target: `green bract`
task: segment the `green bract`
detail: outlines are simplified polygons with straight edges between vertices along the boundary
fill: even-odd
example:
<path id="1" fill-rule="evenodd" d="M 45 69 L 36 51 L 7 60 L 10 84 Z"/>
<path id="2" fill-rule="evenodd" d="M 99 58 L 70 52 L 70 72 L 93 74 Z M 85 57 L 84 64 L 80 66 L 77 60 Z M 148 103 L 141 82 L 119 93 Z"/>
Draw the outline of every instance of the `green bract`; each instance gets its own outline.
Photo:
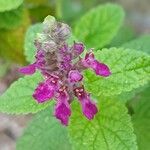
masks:
<path id="1" fill-rule="evenodd" d="M 118 100 L 104 100 L 100 102 L 99 107 L 99 112 L 95 118 L 94 120 L 90 121 L 83 117 L 83 116 L 80 111 L 79 106 L 78 104 L 73 105 L 73 113 L 71 119 L 71 123 L 69 126 L 69 130 L 70 136 L 75 147 L 75 150 L 110 150 L 108 149 L 115 150 L 122 150 L 120 149 L 127 150 L 137 150 L 136 142 L 136 138 L 133 132 L 133 129 L 130 117 L 127 113 L 127 110 L 125 106 L 117 101 Z"/>
<path id="2" fill-rule="evenodd" d="M 38 32 L 39 34 L 42 30 L 42 24 L 38 23 L 39 24 L 36 24 L 30 27 L 26 33 L 25 40 L 25 44 L 24 46 L 25 50 L 25 54 L 27 61 L 32 63 L 33 62 L 35 58 L 35 54 L 36 48 L 35 49 L 34 42 L 36 38 Z"/>

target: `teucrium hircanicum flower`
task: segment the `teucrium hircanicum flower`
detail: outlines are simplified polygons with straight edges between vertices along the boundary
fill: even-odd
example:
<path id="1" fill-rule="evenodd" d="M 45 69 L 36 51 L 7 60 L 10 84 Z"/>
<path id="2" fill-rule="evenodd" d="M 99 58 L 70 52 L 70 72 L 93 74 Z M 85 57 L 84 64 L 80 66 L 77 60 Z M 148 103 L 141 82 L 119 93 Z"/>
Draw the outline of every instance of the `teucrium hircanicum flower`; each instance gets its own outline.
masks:
<path id="1" fill-rule="evenodd" d="M 60 120 L 63 125 L 68 125 L 69 119 L 71 112 L 70 104 L 72 101 L 74 96 L 77 97 L 82 107 L 82 112 L 89 120 L 93 119 L 98 110 L 95 103 L 90 99 L 90 94 L 85 91 L 84 86 L 82 82 L 83 78 L 82 71 L 88 68 L 90 68 L 95 71 L 96 74 L 101 76 L 108 77 L 111 73 L 108 66 L 96 60 L 92 51 L 86 54 L 85 58 L 81 58 L 80 55 L 84 50 L 85 47 L 83 43 L 74 42 L 73 46 L 69 46 L 66 41 L 69 37 L 71 33 L 70 27 L 66 24 L 56 21 L 54 17 L 48 16 L 45 20 L 43 24 L 43 33 L 38 33 L 36 41 L 35 39 L 35 44 L 37 51 L 35 55 L 36 59 L 34 63 L 20 69 L 20 72 L 24 74 L 31 75 L 37 70 L 40 70 L 44 78 L 43 82 L 39 83 L 33 94 L 34 99 L 39 103 L 42 103 L 49 100 L 53 98 L 56 100 L 56 104 L 54 114 L 56 118 Z"/>

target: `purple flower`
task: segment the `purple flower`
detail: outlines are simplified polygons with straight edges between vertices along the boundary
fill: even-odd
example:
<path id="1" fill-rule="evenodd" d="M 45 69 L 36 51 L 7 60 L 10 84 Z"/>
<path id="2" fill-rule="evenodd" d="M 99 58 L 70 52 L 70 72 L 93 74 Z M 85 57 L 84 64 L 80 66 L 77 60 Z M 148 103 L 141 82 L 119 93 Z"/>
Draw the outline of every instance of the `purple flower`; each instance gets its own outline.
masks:
<path id="1" fill-rule="evenodd" d="M 55 91 L 56 91 L 58 87 L 58 83 L 56 82 L 58 82 L 58 78 L 51 76 L 50 78 L 43 82 L 39 83 L 38 87 L 35 89 L 33 96 L 37 101 L 38 103 L 42 103 L 54 97 Z"/>
<path id="2" fill-rule="evenodd" d="M 101 63 L 95 59 L 94 55 L 91 51 L 90 53 L 87 53 L 85 57 L 82 61 L 83 66 L 87 67 L 88 68 L 92 68 L 95 72 L 96 74 L 102 76 L 106 77 L 110 75 L 111 75 L 111 74 L 110 70 L 108 66 L 102 63 Z"/>
<path id="3" fill-rule="evenodd" d="M 94 117 L 98 111 L 98 110 L 95 103 L 91 101 L 90 96 L 88 93 L 86 93 L 83 87 L 79 87 L 75 89 L 74 88 L 75 95 L 78 99 L 80 102 L 82 106 L 82 111 L 85 116 L 90 120 L 94 118 Z"/>
<path id="4" fill-rule="evenodd" d="M 69 73 L 68 77 L 71 83 L 72 82 L 77 82 L 81 81 L 83 77 L 81 73 L 77 70 L 71 70 Z"/>
<path id="5" fill-rule="evenodd" d="M 82 43 L 78 43 L 74 42 L 74 45 L 72 47 L 73 57 L 75 58 L 79 56 L 84 50 L 84 44 Z"/>
<path id="6" fill-rule="evenodd" d="M 82 74 L 83 70 L 90 68 L 98 75 L 105 77 L 109 76 L 111 73 L 109 68 L 106 64 L 102 63 L 95 59 L 94 54 L 90 52 L 86 54 L 85 58 L 81 58 L 80 55 L 84 51 L 85 47 L 83 43 L 75 43 L 71 46 L 68 45 L 67 40 L 71 32 L 70 28 L 68 25 L 56 21 L 55 18 L 48 16 L 44 22 L 43 27 L 43 32 L 39 34 L 37 40 L 36 38 L 35 44 L 37 51 L 35 55 L 35 59 L 34 63 L 20 69 L 19 71 L 24 74 L 31 75 L 37 70 L 41 71 L 43 76 L 44 80 L 43 82 L 39 83 L 33 94 L 33 98 L 39 103 L 42 103 L 52 99 L 54 99 L 56 102 L 54 114 L 56 118 L 60 120 L 63 125 L 68 125 L 71 112 L 70 104 L 73 100 L 73 97 L 76 96 L 81 104 L 83 114 L 90 120 L 94 118 L 94 117 L 98 111 L 98 109 L 95 102 L 92 101 L 89 94 L 85 91 L 84 86 L 82 81 L 84 76 Z"/>
<path id="7" fill-rule="evenodd" d="M 19 72 L 23 74 L 30 75 L 34 74 L 36 70 L 36 65 L 35 64 L 31 64 L 28 66 L 26 66 L 19 69 Z"/>
<path id="8" fill-rule="evenodd" d="M 71 116 L 71 111 L 69 103 L 69 96 L 67 92 L 60 88 L 57 94 L 59 95 L 57 96 L 56 97 L 57 102 L 55 108 L 55 113 L 54 113 L 56 117 L 56 118 L 60 120 L 62 124 L 67 125 L 68 125 L 70 114 Z"/>

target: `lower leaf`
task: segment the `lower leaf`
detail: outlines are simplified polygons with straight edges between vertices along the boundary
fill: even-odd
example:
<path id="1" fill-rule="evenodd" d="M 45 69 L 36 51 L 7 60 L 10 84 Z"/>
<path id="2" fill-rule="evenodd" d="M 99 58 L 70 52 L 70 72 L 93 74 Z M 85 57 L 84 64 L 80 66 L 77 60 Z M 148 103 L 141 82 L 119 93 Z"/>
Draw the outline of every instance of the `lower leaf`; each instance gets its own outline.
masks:
<path id="1" fill-rule="evenodd" d="M 133 129 L 129 115 L 127 114 L 127 110 L 125 106 L 121 103 L 117 101 L 111 100 L 104 100 L 100 102 L 99 108 L 99 112 L 95 118 L 95 119 L 90 121 L 85 118 L 81 113 L 77 104 L 73 105 L 73 114 L 71 119 L 71 123 L 69 127 L 69 131 L 72 142 L 77 150 L 136 150 L 137 148 L 136 142 L 136 138 L 133 132 Z"/>
<path id="2" fill-rule="evenodd" d="M 67 129 L 59 123 L 57 121 L 54 117 L 49 117 L 52 116 L 52 109 L 50 108 L 47 109 L 39 113 L 34 117 L 32 121 L 28 126 L 23 135 L 19 140 L 17 144 L 17 150 L 71 150 L 71 145 L 70 145 L 67 133 Z"/>

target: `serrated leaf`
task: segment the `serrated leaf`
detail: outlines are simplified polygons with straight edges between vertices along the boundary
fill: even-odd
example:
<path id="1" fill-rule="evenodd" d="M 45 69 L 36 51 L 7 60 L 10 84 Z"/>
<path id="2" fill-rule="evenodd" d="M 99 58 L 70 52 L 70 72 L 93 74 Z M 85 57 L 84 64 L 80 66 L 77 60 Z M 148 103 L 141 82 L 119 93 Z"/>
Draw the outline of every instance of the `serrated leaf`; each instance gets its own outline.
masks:
<path id="1" fill-rule="evenodd" d="M 35 113 L 46 108 L 47 107 L 51 104 L 51 101 L 49 101 L 43 104 L 39 104 L 33 99 L 32 95 L 34 91 L 37 86 L 38 83 L 42 81 L 42 78 L 40 74 L 39 73 L 32 76 L 27 76 L 23 78 L 21 78 L 17 81 L 13 83 L 10 87 L 0 98 L 0 112 L 11 114 L 20 114 Z"/>
<path id="2" fill-rule="evenodd" d="M 25 63 L 25 58 L 23 52 L 24 51 L 23 49 L 24 37 L 26 30 L 30 23 L 29 15 L 27 11 L 28 10 L 24 10 L 23 21 L 20 26 L 16 29 L 10 30 L 0 30 L 1 34 L 0 35 L 0 56 L 1 56 L 6 59 L 9 59 L 13 61 L 18 63 L 23 64 Z"/>
<path id="3" fill-rule="evenodd" d="M 146 35 L 142 36 L 136 39 L 126 43 L 122 45 L 122 47 L 127 48 L 138 50 L 145 52 L 149 54 L 150 54 L 150 35 Z"/>
<path id="4" fill-rule="evenodd" d="M 109 49 L 104 49 L 100 51 L 95 52 L 95 55 L 99 61 L 105 63 L 109 66 L 112 73 L 113 74 L 106 78 L 98 76 L 96 76 L 95 73 L 89 70 L 85 71 L 85 83 L 86 87 L 91 93 L 96 95 L 97 96 L 107 96 L 120 94 L 123 92 L 131 91 L 132 90 L 146 84 L 150 79 L 149 72 L 150 74 L 150 57 L 148 54 L 130 49 L 118 48 L 111 48 Z"/>
<path id="5" fill-rule="evenodd" d="M 119 5 L 113 4 L 107 4 L 96 7 L 89 12 L 84 15 L 77 23 L 75 27 L 74 32 L 75 36 L 80 40 L 86 44 L 87 48 L 101 48 L 107 44 L 109 44 L 109 43 L 116 34 L 122 22 L 124 17 L 124 13 L 122 9 Z"/>
<path id="6" fill-rule="evenodd" d="M 35 53 L 36 49 L 34 45 L 34 43 L 37 33 L 43 32 L 42 31 L 42 25 L 43 24 L 39 23 L 34 25 L 30 27 L 29 27 L 28 31 L 26 33 L 25 39 L 25 43 L 24 47 L 25 49 L 25 53 L 27 61 L 32 62 L 34 61 L 35 57 Z"/>
<path id="7" fill-rule="evenodd" d="M 32 121 L 25 130 L 24 134 L 23 135 L 19 140 L 17 144 L 17 150 L 71 150 L 71 145 L 70 145 L 67 133 L 67 128 L 61 125 L 52 115 L 52 109 L 49 108 L 41 112 L 34 117 Z"/>
<path id="8" fill-rule="evenodd" d="M 23 8 L 21 5 L 20 7 L 14 10 L 2 12 L 0 14 L 0 21 L 1 19 L 0 24 L 0 28 L 9 29 L 13 29 L 17 27 L 21 24 L 23 17 Z"/>
<path id="9" fill-rule="evenodd" d="M 14 9 L 15 9 L 20 6 L 23 2 L 23 0 L 0 0 L 0 12 L 8 11 Z"/>
<path id="10" fill-rule="evenodd" d="M 137 139 L 139 150 L 149 150 L 150 144 L 150 133 L 149 135 L 150 129 L 150 100 L 149 102 L 150 95 L 149 90 L 150 92 L 150 85 L 146 90 L 142 92 L 137 95 L 135 100 L 133 101 L 136 101 L 136 105 L 134 105 L 134 113 L 135 113 L 132 117 L 133 124 L 135 129 L 135 132 L 137 136 Z"/>
<path id="11" fill-rule="evenodd" d="M 90 121 L 85 118 L 79 110 L 79 106 L 77 105 L 73 105 L 73 114 L 71 118 L 71 123 L 69 126 L 69 133 L 72 140 L 72 142 L 77 150 L 135 150 L 137 149 L 135 136 L 133 132 L 133 129 L 129 115 L 127 114 L 127 110 L 125 106 L 117 101 L 109 100 L 103 100 L 102 102 L 101 100 L 99 107 L 100 111 L 99 112 L 94 119 Z"/>

